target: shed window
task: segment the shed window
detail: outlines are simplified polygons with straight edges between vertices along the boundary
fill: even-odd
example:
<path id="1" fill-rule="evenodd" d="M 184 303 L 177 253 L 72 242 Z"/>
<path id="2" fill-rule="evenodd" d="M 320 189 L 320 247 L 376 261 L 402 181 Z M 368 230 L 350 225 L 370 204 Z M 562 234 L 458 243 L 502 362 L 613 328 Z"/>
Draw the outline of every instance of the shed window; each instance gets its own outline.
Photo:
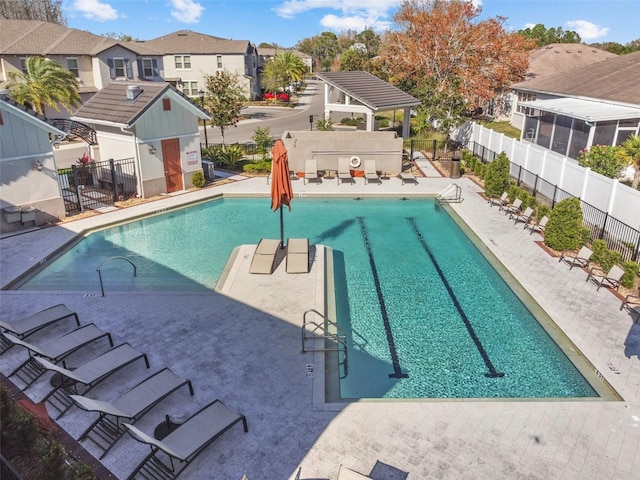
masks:
<path id="1" fill-rule="evenodd" d="M 170 111 L 171 109 L 171 103 L 169 98 L 164 98 L 163 101 L 163 110 L 166 111 Z"/>
<path id="2" fill-rule="evenodd" d="M 3 122 L 2 113 L 0 110 L 0 125 L 3 125 Z"/>

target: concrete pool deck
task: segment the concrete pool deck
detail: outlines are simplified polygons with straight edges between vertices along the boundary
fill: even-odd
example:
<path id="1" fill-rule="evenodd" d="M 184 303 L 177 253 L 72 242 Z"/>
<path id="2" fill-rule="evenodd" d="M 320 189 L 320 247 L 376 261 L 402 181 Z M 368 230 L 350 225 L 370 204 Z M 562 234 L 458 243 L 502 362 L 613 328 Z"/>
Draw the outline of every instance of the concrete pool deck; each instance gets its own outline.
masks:
<path id="1" fill-rule="evenodd" d="M 303 311 L 323 304 L 318 270 L 295 277 L 295 287 L 282 288 L 280 270 L 270 277 L 237 273 L 225 291 L 202 294 L 171 294 L 98 292 L 42 292 L 0 291 L 0 313 L 7 322 L 61 302 L 78 312 L 82 323 L 93 322 L 112 333 L 117 343 L 126 341 L 150 356 L 151 370 L 146 372 L 141 362 L 113 376 L 89 395 L 109 401 L 151 373 L 166 366 L 194 383 L 195 397 L 190 399 L 186 390 L 175 393 L 136 424 L 149 432 L 171 412 L 179 419 L 216 398 L 248 417 L 249 433 L 237 425 L 209 446 L 180 478 L 190 480 L 214 478 L 239 480 L 245 473 L 250 480 L 291 479 L 302 466 L 301 478 L 336 479 L 340 463 L 368 475 L 378 461 L 408 473 L 407 479 L 486 479 L 509 478 L 552 479 L 640 479 L 640 328 L 620 306 L 620 300 L 610 292 L 585 282 L 587 274 L 580 269 L 569 270 L 534 242 L 542 238 L 515 225 L 481 198 L 479 187 L 465 178 L 454 181 L 462 187 L 464 202 L 451 206 L 625 400 L 522 401 L 492 400 L 363 401 L 319 409 L 317 375 L 309 371 L 322 365 L 321 354 L 300 354 L 300 328 Z M 219 195 L 269 195 L 269 188 L 263 176 L 229 183 L 10 237 L 0 239 L 0 281 L 3 286 L 73 238 L 77 232 Z M 449 179 L 428 177 L 404 186 L 396 177 L 377 184 L 338 185 L 334 179 L 317 185 L 294 181 L 295 195 L 385 195 L 436 194 L 453 182 Z M 101 462 L 118 478 L 125 478 L 145 455 L 148 448 L 125 435 Z M 74 407 L 58 423 L 76 439 L 95 417 Z M 27 355 L 15 348 L 0 357 L 2 373 L 6 374 Z M 93 355 L 107 343 L 101 341 L 71 357 L 71 365 Z M 46 380 L 40 380 L 26 392 L 36 402 L 48 391 Z M 94 455 L 100 454 L 91 442 L 82 443 Z M 203 245 L 202 257 L 205 262 L 208 247 Z"/>

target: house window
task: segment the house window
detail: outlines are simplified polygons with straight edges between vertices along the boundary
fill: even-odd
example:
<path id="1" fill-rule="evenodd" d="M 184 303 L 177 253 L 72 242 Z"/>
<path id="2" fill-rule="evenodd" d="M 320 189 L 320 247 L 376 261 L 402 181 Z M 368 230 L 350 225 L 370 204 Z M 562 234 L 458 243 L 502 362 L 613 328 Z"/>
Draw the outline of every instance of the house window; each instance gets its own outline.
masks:
<path id="1" fill-rule="evenodd" d="M 217 67 L 218 69 L 222 69 L 223 67 L 222 61 L 222 57 L 221 55 L 217 55 Z"/>
<path id="2" fill-rule="evenodd" d="M 27 74 L 27 70 L 26 59 L 25 57 L 21 57 L 20 60 L 20 67 L 23 74 Z"/>
<path id="3" fill-rule="evenodd" d="M 536 101 L 536 94 L 532 93 L 524 92 L 518 92 L 517 97 L 518 95 L 518 103 L 517 112 L 522 113 L 528 116 L 532 115 L 533 113 L 531 108 L 520 105 L 521 101 L 522 102 Z"/>
<path id="4" fill-rule="evenodd" d="M 186 95 L 190 97 L 193 97 L 198 95 L 198 83 L 195 81 L 183 81 L 182 90 L 182 92 Z"/>
<path id="5" fill-rule="evenodd" d="M 115 77 L 126 77 L 126 72 L 124 59 L 122 58 L 115 58 L 113 59 L 114 71 Z"/>
<path id="6" fill-rule="evenodd" d="M 175 62 L 175 68 L 178 69 L 189 69 L 191 68 L 191 64 L 190 55 L 176 55 L 174 56 Z"/>
<path id="7" fill-rule="evenodd" d="M 67 58 L 67 67 L 70 72 L 77 78 L 79 78 L 79 73 L 77 59 L 75 58 Z"/>
<path id="8" fill-rule="evenodd" d="M 152 59 L 144 58 L 146 59 L 142 59 L 142 73 L 143 77 L 148 78 L 153 78 L 154 76 L 154 72 Z"/>

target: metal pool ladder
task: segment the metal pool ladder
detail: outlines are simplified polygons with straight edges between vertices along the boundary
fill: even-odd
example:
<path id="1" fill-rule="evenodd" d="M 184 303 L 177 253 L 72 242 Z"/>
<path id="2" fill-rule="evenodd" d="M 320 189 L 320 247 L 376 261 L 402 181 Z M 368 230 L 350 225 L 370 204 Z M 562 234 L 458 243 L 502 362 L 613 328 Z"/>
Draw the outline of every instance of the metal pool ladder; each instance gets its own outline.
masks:
<path id="1" fill-rule="evenodd" d="M 137 268 L 135 264 L 129 259 L 123 256 L 115 256 L 107 259 L 101 263 L 97 270 L 99 277 L 101 292 L 101 296 L 104 297 L 105 295 L 102 276 L 101 269 L 105 264 L 113 260 L 117 259 L 121 259 L 127 261 L 133 268 L 133 276 L 136 277 L 137 275 Z"/>
<path id="2" fill-rule="evenodd" d="M 460 203 L 464 200 L 462 197 L 462 190 L 460 186 L 454 183 L 452 183 L 439 193 L 436 197 L 436 201 L 438 204 L 449 203 Z"/>
<path id="3" fill-rule="evenodd" d="M 302 347 L 301 353 L 314 352 L 343 352 L 343 360 L 345 373 L 347 369 L 347 336 L 345 330 L 340 327 L 333 321 L 314 309 L 310 309 L 304 312 L 303 319 L 303 323 L 301 331 Z M 315 314 L 323 319 L 322 324 L 312 320 L 307 319 L 308 314 Z M 323 345 L 322 349 L 312 344 L 310 348 L 307 346 L 307 342 L 312 342 L 319 340 L 323 340 Z"/>

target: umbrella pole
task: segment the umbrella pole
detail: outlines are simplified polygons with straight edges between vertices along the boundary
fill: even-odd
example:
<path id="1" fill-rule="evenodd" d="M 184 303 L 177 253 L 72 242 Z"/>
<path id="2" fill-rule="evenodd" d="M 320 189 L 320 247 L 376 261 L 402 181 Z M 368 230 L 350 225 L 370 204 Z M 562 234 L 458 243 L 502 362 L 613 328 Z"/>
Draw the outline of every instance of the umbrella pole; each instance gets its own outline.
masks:
<path id="1" fill-rule="evenodd" d="M 281 249 L 284 248 L 284 238 L 283 219 L 283 208 L 281 204 L 279 211 L 280 209 L 280 227 L 281 245 Z"/>

